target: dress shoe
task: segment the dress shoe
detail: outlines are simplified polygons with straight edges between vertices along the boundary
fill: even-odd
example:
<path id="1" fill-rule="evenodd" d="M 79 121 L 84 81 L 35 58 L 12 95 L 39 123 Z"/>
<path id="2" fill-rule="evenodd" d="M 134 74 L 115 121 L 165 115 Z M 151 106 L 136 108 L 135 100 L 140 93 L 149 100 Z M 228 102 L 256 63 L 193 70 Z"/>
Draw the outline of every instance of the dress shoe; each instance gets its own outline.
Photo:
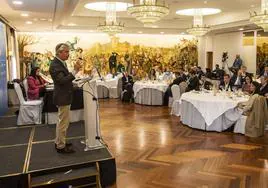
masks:
<path id="1" fill-rule="evenodd" d="M 65 147 L 61 149 L 56 148 L 56 149 L 58 153 L 67 154 L 73 153 L 76 152 L 72 149 L 68 147 Z"/>
<path id="2" fill-rule="evenodd" d="M 72 143 L 66 143 L 65 146 L 70 147 L 72 146 Z M 57 148 L 57 145 L 55 143 L 55 148 Z"/>

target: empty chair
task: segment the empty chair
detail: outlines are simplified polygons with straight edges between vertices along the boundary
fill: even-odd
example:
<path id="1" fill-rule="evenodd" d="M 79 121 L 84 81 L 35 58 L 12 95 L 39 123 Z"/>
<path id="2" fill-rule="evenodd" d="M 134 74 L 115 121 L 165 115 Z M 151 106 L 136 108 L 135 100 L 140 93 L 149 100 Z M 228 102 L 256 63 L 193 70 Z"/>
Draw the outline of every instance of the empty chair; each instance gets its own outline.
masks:
<path id="1" fill-rule="evenodd" d="M 180 115 L 180 96 L 181 98 L 180 86 L 179 86 L 175 84 L 171 87 L 171 88 L 173 99 L 172 107 L 171 112 L 171 114 L 178 116 Z"/>
<path id="2" fill-rule="evenodd" d="M 14 87 L 16 92 L 18 96 L 19 102 L 20 102 L 19 113 L 17 121 L 17 125 L 37 124 L 41 124 L 42 116 L 42 112 L 43 102 L 42 100 L 38 100 L 26 101 L 25 100 L 23 96 L 22 91 L 19 84 L 18 83 L 14 83 Z"/>

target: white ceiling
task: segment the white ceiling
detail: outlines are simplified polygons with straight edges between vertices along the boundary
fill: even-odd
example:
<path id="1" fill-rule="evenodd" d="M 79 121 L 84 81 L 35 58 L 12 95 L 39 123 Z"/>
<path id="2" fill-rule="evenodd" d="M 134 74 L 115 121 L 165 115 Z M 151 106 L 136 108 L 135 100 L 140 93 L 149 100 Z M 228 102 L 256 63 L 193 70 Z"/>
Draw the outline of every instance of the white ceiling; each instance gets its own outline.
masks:
<path id="1" fill-rule="evenodd" d="M 97 25 L 105 20 L 105 12 L 98 12 L 84 8 L 84 4 L 91 2 L 100 2 L 96 0 L 22 0 L 24 5 L 13 5 L 11 0 L 0 0 L 0 15 L 7 20 L 20 31 L 55 31 L 59 30 L 82 31 L 95 31 Z M 170 8 L 170 14 L 160 21 L 155 24 L 158 28 L 144 28 L 143 25 L 125 12 L 117 13 L 119 21 L 125 23 L 126 28 L 124 32 L 127 33 L 136 33 L 140 31 L 144 33 L 158 33 L 163 31 L 167 34 L 179 34 L 182 32 L 186 32 L 186 29 L 190 27 L 192 23 L 192 17 L 176 15 L 175 12 L 180 9 L 197 8 L 218 8 L 222 10 L 221 14 L 212 15 L 204 17 L 204 23 L 211 26 L 214 32 L 219 32 L 236 30 L 239 28 L 244 27 L 247 29 L 254 29 L 257 27 L 249 22 L 249 11 L 251 10 L 260 9 L 261 0 L 206 0 L 206 4 L 204 0 L 166 0 L 166 4 L 168 4 Z M 28 13 L 30 17 L 22 17 L 20 13 Z M 132 0 L 121 0 L 121 2 L 132 3 Z M 24 22 L 32 20 L 33 24 L 29 25 Z M 75 23 L 77 26 L 68 26 L 69 23 Z M 47 19 L 44 21 L 39 19 Z"/>

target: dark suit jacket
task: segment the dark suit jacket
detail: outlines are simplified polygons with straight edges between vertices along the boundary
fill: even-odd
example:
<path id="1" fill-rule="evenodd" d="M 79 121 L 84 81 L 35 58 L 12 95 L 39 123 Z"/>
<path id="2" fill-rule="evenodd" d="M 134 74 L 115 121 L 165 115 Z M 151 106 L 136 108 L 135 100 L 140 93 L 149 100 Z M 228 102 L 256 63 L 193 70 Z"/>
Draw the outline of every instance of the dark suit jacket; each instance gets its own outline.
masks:
<path id="1" fill-rule="evenodd" d="M 267 93 L 268 93 L 268 84 L 265 84 L 267 85 L 263 88 L 260 88 L 260 93 L 259 94 L 263 96 Z"/>
<path id="2" fill-rule="evenodd" d="M 199 80 L 197 76 L 193 76 L 195 77 L 190 78 L 189 83 L 186 89 L 186 92 L 188 92 L 192 90 L 199 90 Z"/>
<path id="3" fill-rule="evenodd" d="M 225 87 L 226 89 L 224 81 L 221 81 L 220 85 L 220 89 L 223 90 L 224 90 L 228 91 L 230 88 L 231 92 L 232 90 L 233 85 L 231 81 L 229 83 L 226 90 Z"/>
<path id="4" fill-rule="evenodd" d="M 63 64 L 61 61 L 56 58 L 54 58 L 50 65 L 49 71 L 54 82 L 53 102 L 55 105 L 59 106 L 70 105 L 72 101 L 72 98 L 73 86 L 72 82 L 75 78 L 68 70 Z"/>
<path id="5" fill-rule="evenodd" d="M 131 84 L 133 87 L 133 82 L 134 84 L 132 76 L 128 75 L 128 82 L 125 76 L 122 77 L 122 86 L 123 90 L 127 88 L 125 87 L 129 84 Z"/>

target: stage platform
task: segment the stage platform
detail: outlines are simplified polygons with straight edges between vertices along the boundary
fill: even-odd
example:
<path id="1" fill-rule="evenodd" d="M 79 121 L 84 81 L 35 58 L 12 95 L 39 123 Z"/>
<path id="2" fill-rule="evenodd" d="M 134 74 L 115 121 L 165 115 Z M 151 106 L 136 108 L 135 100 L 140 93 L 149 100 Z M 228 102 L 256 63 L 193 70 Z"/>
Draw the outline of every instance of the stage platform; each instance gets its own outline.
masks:
<path id="1" fill-rule="evenodd" d="M 54 144 L 55 130 L 55 125 L 38 125 L 17 127 L 16 124 L 15 117 L 0 117 L 0 154 L 1 158 L 0 179 L 0 188 L 10 188 L 43 187 L 67 187 L 71 185 L 74 187 L 76 186 L 89 185 L 86 187 L 105 187 L 114 184 L 116 180 L 116 168 L 115 159 L 106 146 L 102 148 L 84 152 L 85 145 L 81 144 L 81 140 L 84 140 L 84 123 L 83 121 L 70 124 L 67 137 L 68 141 L 72 142 L 76 152 L 72 154 L 61 154 L 56 152 Z"/>

